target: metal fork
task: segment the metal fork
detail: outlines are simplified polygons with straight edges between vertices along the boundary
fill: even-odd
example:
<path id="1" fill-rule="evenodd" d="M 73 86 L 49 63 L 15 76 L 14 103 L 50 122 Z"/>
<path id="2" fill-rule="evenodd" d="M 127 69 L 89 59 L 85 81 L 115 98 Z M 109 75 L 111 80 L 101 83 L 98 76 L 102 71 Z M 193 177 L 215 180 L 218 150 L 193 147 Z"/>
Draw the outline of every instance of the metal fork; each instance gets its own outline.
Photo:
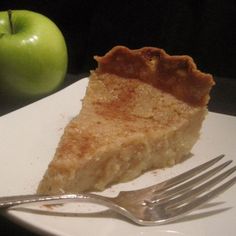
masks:
<path id="1" fill-rule="evenodd" d="M 140 225 L 158 225 L 174 221 L 186 215 L 222 193 L 236 183 L 236 176 L 227 181 L 221 182 L 236 170 L 236 166 L 234 166 L 222 173 L 217 174 L 233 161 L 227 161 L 207 171 L 206 170 L 224 157 L 224 154 L 217 157 L 186 172 L 168 180 L 146 188 L 132 191 L 123 191 L 119 193 L 117 197 L 107 197 L 91 193 L 73 194 L 67 194 L 50 196 L 36 195 L 30 195 L 3 197 L 0 198 L 0 208 L 5 208 L 22 204 L 38 202 L 49 202 L 54 204 L 70 202 L 74 201 L 79 202 L 87 202 L 100 204 L 109 208 L 132 220 L 134 222 Z"/>

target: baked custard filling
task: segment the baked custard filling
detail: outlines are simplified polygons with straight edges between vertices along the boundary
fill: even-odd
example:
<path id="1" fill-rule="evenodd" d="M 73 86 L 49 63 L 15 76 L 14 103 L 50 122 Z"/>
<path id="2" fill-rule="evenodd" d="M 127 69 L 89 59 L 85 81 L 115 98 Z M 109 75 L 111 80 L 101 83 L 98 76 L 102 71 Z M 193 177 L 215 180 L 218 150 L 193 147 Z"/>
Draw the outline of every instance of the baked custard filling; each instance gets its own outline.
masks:
<path id="1" fill-rule="evenodd" d="M 113 184 L 131 180 L 151 169 L 171 166 L 184 160 L 189 153 L 199 137 L 202 123 L 207 113 L 207 105 L 210 91 L 214 83 L 213 77 L 198 70 L 192 59 L 188 56 L 171 56 L 161 49 L 149 47 L 133 50 L 121 46 L 117 46 L 102 57 L 95 57 L 98 63 L 97 69 L 91 72 L 88 85 L 80 113 L 69 122 L 65 129 L 52 160 L 38 187 L 37 192 L 41 194 L 74 193 L 88 191 L 101 191 Z"/>

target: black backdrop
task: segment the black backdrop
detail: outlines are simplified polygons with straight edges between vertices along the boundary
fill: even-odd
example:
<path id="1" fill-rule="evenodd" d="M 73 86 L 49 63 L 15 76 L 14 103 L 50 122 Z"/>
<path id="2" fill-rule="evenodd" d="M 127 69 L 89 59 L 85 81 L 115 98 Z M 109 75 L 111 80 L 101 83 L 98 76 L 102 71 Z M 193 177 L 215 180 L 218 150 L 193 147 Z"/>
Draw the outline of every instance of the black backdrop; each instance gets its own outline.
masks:
<path id="1" fill-rule="evenodd" d="M 0 0 L 0 10 L 15 9 L 26 9 L 39 12 L 49 17 L 59 26 L 65 37 L 69 53 L 69 72 L 74 73 L 87 72 L 95 67 L 92 56 L 96 54 L 102 55 L 112 47 L 119 44 L 127 46 L 131 48 L 138 48 L 144 46 L 154 46 L 163 48 L 170 54 L 187 54 L 193 57 L 201 70 L 212 73 L 213 75 L 233 78 L 236 77 L 236 47 L 235 43 L 236 37 L 236 1 L 230 0 L 221 1 L 217 0 L 144 0 L 122 1 L 102 0 L 98 1 L 84 0 L 73 1 L 67 0 L 52 1 L 48 0 Z"/>

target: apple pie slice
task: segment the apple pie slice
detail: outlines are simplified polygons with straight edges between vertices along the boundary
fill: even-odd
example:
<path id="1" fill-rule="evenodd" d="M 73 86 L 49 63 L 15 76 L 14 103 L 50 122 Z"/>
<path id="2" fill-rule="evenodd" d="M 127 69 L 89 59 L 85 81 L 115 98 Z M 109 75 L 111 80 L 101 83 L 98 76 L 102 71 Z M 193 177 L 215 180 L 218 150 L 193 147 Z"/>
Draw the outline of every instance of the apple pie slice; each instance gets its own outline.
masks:
<path id="1" fill-rule="evenodd" d="M 190 56 L 170 56 L 163 49 L 145 47 L 134 51 L 122 46 L 116 46 L 103 57 L 95 57 L 98 63 L 98 69 L 92 71 L 80 113 L 72 119 L 65 129 L 58 146 L 55 155 L 38 187 L 38 193 L 49 194 L 90 191 L 91 190 L 101 190 L 115 183 L 131 180 L 148 170 L 155 168 L 161 168 L 174 165 L 184 159 L 190 152 L 193 146 L 198 139 L 201 126 L 207 112 L 207 104 L 209 100 L 209 93 L 214 83 L 212 76 L 199 71 Z"/>

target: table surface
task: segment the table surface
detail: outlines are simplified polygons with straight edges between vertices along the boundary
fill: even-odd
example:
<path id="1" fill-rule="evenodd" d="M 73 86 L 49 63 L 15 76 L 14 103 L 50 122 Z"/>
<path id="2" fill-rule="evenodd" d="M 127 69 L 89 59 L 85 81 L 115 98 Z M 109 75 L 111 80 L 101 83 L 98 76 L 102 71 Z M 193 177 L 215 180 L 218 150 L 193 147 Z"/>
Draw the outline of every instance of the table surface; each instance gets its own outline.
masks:
<path id="1" fill-rule="evenodd" d="M 236 78 L 231 78 L 215 77 L 216 84 L 213 89 L 211 93 L 211 99 L 208 107 L 210 111 L 225 114 L 236 116 Z M 0 231 L 1 235 L 16 235 L 33 236 L 38 234 L 29 231 L 21 226 L 14 223 L 8 219 L 0 215 Z M 5 101 L 0 97 L 0 116 L 20 108 L 32 102 L 33 101 L 27 101 L 14 103 Z M 63 88 L 74 82 L 82 78 L 87 76 L 87 74 L 81 74 L 77 75 L 68 75 L 63 86 Z"/>

